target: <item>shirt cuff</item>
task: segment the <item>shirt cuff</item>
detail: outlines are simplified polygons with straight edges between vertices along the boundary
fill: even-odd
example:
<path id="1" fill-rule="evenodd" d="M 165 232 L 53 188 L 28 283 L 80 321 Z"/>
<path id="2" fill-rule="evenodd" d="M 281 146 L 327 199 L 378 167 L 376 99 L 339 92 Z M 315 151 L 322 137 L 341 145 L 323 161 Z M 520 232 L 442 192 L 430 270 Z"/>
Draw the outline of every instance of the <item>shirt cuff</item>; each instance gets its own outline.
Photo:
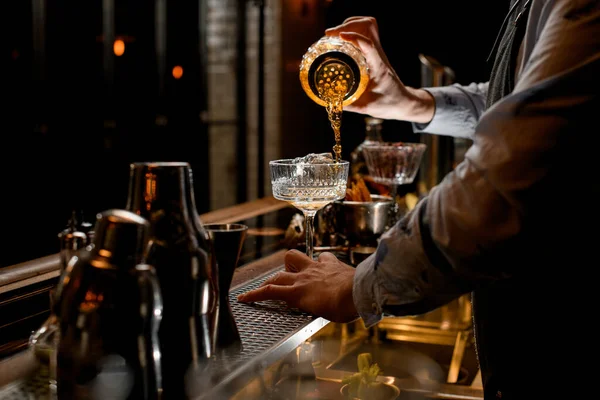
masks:
<path id="1" fill-rule="evenodd" d="M 425 133 L 471 139 L 478 121 L 478 114 L 472 98 L 466 94 L 463 88 L 456 86 L 445 86 L 443 87 L 435 87 L 423 88 L 434 96 L 435 109 L 433 119 L 428 123 L 424 124 L 412 123 L 413 133 Z"/>
<path id="2" fill-rule="evenodd" d="M 364 324 L 368 328 L 378 323 L 383 317 L 383 313 L 376 301 L 377 297 L 375 291 L 378 290 L 377 275 L 373 270 L 377 254 L 376 252 L 360 263 L 356 268 L 356 272 L 354 277 L 353 292 L 353 298 L 356 309 Z"/>
<path id="3" fill-rule="evenodd" d="M 433 96 L 435 105 L 435 109 L 434 114 L 432 120 L 427 123 L 412 123 L 413 133 L 430 132 L 436 133 L 437 132 L 443 131 L 445 121 L 447 120 L 444 115 L 444 109 L 443 105 L 446 103 L 446 99 L 444 97 L 444 91 L 449 90 L 446 88 L 433 87 L 429 88 L 423 88 Z"/>

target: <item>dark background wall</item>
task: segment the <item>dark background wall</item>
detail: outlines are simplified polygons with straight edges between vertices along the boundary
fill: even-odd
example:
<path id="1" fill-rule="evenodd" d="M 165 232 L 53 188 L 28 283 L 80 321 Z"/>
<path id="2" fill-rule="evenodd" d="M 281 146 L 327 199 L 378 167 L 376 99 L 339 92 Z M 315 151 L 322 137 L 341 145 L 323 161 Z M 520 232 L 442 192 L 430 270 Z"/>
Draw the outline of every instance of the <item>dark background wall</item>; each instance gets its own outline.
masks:
<path id="1" fill-rule="evenodd" d="M 192 165 L 196 182 L 196 197 L 199 210 L 207 210 L 207 164 L 206 126 L 199 117 L 206 108 L 205 76 L 200 49 L 202 18 L 199 8 L 202 2 L 177 2 L 133 0 L 117 1 L 107 9 L 104 1 L 35 0 L 6 3 L 5 21 L 11 25 L 8 54 L 4 61 L 9 66 L 1 99 L 6 103 L 0 160 L 4 177 L 1 201 L 2 221 L 0 226 L 5 240 L 0 252 L 0 267 L 56 252 L 58 248 L 57 233 L 65 227 L 73 209 L 81 212 L 86 220 L 93 222 L 96 213 L 106 209 L 125 207 L 130 163 L 136 161 L 187 161 Z M 157 53 L 157 38 L 168 29 L 169 34 L 164 36 L 164 70 L 160 71 Z M 118 39 L 125 43 L 125 54 L 120 58 L 113 52 L 113 42 Z M 180 79 L 175 79 L 170 72 L 175 65 L 185 65 L 185 70 Z M 157 18 L 161 5 L 168 18 L 161 22 Z"/>
<path id="2" fill-rule="evenodd" d="M 207 126 L 200 117 L 207 108 L 205 48 L 208 39 L 203 11 L 211 1 L 118 0 L 109 14 L 114 24 L 108 26 L 103 1 L 34 0 L 5 2 L 3 13 L 9 39 L 2 58 L 3 88 L 0 94 L 4 107 L 0 159 L 2 175 L 0 232 L 5 239 L 0 247 L 0 267 L 54 253 L 58 250 L 57 234 L 65 225 L 73 209 L 82 211 L 88 221 L 93 221 L 95 213 L 110 208 L 120 208 L 125 206 L 129 163 L 133 161 L 177 160 L 191 162 L 194 172 L 199 213 L 209 211 L 208 196 Z M 330 150 L 333 140 L 325 111 L 307 98 L 301 90 L 297 76 L 297 62 L 307 47 L 321 36 L 325 28 L 340 23 L 351 15 L 370 15 L 378 18 L 383 46 L 403 81 L 410 86 L 419 86 L 418 53 L 429 54 L 455 70 L 458 82 L 484 81 L 490 69 L 485 60 L 508 5 L 508 0 L 491 2 L 471 1 L 425 1 L 281 0 L 283 48 L 281 153 L 284 157 Z M 364 129 L 363 116 L 345 113 L 343 127 L 344 158 L 362 140 Z M 385 121 L 384 137 L 400 140 L 417 140 L 406 123 Z M 116 57 L 111 44 L 117 37 L 125 41 L 127 57 Z M 163 57 L 157 53 L 157 37 L 168 30 Z M 180 80 L 171 75 L 172 66 L 185 65 L 185 71 Z M 222 19 L 221 24 L 236 24 L 236 17 Z M 159 18 L 161 9 L 167 11 L 164 22 Z M 316 14 L 301 15 L 305 9 Z"/>

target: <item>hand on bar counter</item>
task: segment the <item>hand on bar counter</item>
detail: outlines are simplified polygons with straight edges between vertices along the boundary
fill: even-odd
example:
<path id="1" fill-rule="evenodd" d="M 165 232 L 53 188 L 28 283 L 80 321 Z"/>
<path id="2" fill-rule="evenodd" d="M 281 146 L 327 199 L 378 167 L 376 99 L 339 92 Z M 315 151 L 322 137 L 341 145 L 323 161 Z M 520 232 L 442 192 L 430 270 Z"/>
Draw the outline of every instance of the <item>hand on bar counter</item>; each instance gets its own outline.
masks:
<path id="1" fill-rule="evenodd" d="M 352 294 L 353 282 L 355 272 L 354 268 L 338 260 L 332 253 L 324 252 L 320 254 L 317 261 L 313 260 L 303 253 L 297 250 L 289 250 L 285 256 L 285 271 L 280 272 L 262 283 L 259 288 L 237 296 L 239 301 L 248 303 L 269 300 L 277 300 L 286 302 L 290 307 L 297 308 L 315 315 L 320 316 L 334 322 L 349 322 L 358 318 L 358 314 L 354 305 Z"/>

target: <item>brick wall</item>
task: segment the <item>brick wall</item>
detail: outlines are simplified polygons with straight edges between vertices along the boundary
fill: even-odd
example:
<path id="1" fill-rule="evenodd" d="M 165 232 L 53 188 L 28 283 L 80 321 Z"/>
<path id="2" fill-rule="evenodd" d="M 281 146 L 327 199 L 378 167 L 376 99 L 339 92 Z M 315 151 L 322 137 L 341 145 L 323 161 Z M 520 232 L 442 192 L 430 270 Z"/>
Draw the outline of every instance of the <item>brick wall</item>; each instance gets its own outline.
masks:
<path id="1" fill-rule="evenodd" d="M 247 104 L 247 165 L 238 165 L 238 156 L 236 152 L 237 121 L 236 64 L 237 50 L 236 46 L 237 30 L 236 22 L 237 0 L 208 0 L 208 94 L 209 100 L 208 119 L 212 122 L 209 130 L 210 154 L 210 209 L 217 209 L 236 204 L 236 189 L 240 168 L 246 168 L 247 175 L 248 200 L 256 199 L 258 192 L 257 185 L 259 173 L 265 174 L 265 195 L 271 194 L 267 165 L 257 166 L 258 144 L 257 132 L 258 118 L 257 89 L 259 68 L 257 64 L 259 36 L 258 38 L 259 8 L 253 1 L 247 2 L 246 58 Z M 280 85 L 280 49 L 281 45 L 280 24 L 280 0 L 270 0 L 265 2 L 265 64 L 262 69 L 265 76 L 265 161 L 279 157 Z"/>
<path id="2" fill-rule="evenodd" d="M 216 209 L 236 204 L 237 179 L 240 168 L 246 168 L 247 178 L 247 199 L 252 200 L 258 197 L 258 174 L 265 174 L 264 195 L 271 195 L 268 161 L 283 157 L 296 157 L 312 152 L 330 151 L 334 143 L 333 135 L 323 108 L 310 100 L 302 90 L 298 78 L 300 60 L 308 47 L 322 36 L 325 28 L 324 17 L 329 2 L 325 0 L 265 0 L 265 61 L 261 71 L 258 66 L 259 22 L 259 8 L 253 0 L 247 0 L 246 41 L 247 141 L 247 165 L 238 165 L 238 156 L 236 152 L 237 119 L 236 110 L 236 85 L 237 29 L 236 22 L 237 0 L 209 0 L 208 31 L 209 118 L 213 122 L 209 130 L 210 150 L 210 209 Z M 265 157 L 263 165 L 258 165 L 258 139 L 257 135 L 258 119 L 257 88 L 259 71 L 265 74 Z"/>

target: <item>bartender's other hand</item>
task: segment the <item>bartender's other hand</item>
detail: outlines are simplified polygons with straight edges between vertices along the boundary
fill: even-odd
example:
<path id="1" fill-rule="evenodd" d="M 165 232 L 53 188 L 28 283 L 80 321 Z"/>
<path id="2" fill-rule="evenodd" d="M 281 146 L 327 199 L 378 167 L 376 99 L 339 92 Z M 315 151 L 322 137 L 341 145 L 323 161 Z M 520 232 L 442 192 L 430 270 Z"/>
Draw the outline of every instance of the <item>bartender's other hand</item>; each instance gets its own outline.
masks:
<path id="1" fill-rule="evenodd" d="M 352 291 L 355 268 L 341 262 L 331 253 L 324 252 L 319 255 L 318 261 L 314 261 L 298 250 L 289 250 L 285 256 L 285 271 L 280 272 L 268 279 L 258 288 L 238 296 L 238 302 L 255 302 L 269 300 L 285 301 L 289 306 L 329 320 L 333 322 L 349 322 L 359 318 L 353 302 Z"/>

